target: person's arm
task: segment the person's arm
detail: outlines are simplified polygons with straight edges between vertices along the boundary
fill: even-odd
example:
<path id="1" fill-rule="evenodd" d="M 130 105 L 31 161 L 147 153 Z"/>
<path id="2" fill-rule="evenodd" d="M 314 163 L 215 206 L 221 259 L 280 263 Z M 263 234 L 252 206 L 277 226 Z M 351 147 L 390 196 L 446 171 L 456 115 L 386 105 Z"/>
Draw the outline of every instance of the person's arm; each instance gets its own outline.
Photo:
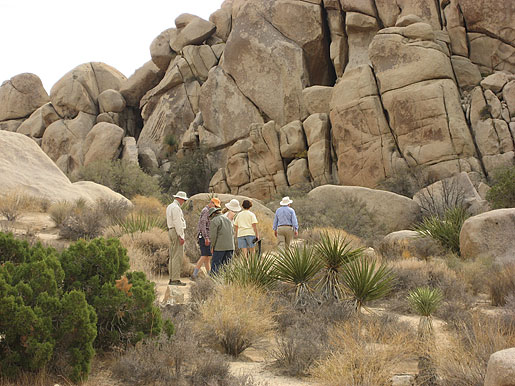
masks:
<path id="1" fill-rule="evenodd" d="M 295 235 L 296 236 L 298 236 L 298 221 L 296 215 L 296 214 L 293 208 L 292 209 L 292 223 Z"/>
<path id="2" fill-rule="evenodd" d="M 259 234 L 257 228 L 257 223 L 253 223 L 252 226 L 256 238 L 259 239 Z"/>
<path id="3" fill-rule="evenodd" d="M 203 238 L 204 238 L 205 244 L 207 247 L 210 243 L 209 233 L 207 227 L 207 226 L 209 222 L 209 211 L 204 208 L 201 213 L 199 221 L 199 231 Z"/>
<path id="4" fill-rule="evenodd" d="M 177 206 L 174 206 L 172 209 L 173 221 L 174 227 L 177 233 L 177 234 L 180 238 L 182 240 L 181 245 L 184 243 L 184 237 L 185 239 L 184 233 L 182 213 L 181 209 Z"/>
<path id="5" fill-rule="evenodd" d="M 277 212 L 276 210 L 274 217 L 273 226 L 274 234 L 277 238 L 278 221 L 278 217 Z"/>

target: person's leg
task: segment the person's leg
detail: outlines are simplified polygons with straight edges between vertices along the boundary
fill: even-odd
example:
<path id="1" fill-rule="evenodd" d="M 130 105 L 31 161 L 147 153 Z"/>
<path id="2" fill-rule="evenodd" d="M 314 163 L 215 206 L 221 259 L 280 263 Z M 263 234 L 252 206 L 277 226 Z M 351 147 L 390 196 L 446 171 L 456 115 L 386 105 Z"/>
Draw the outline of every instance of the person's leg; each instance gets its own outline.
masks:
<path id="1" fill-rule="evenodd" d="M 222 260 L 224 256 L 224 251 L 214 251 L 212 255 L 212 259 L 211 272 L 212 274 L 216 274 L 222 263 Z"/>
<path id="2" fill-rule="evenodd" d="M 170 244 L 169 271 L 169 281 L 178 281 L 180 278 L 181 268 L 183 256 L 183 246 L 181 246 L 179 241 L 179 237 L 174 229 L 170 229 L 168 233 L 169 233 Z"/>
<path id="3" fill-rule="evenodd" d="M 241 255 L 245 257 L 245 255 L 246 257 L 248 252 L 247 249 L 247 244 L 245 235 L 237 238 L 238 243 L 238 247 L 240 250 Z"/>
<path id="4" fill-rule="evenodd" d="M 286 248 L 286 238 L 285 233 L 286 227 L 279 227 L 277 231 L 278 247 L 281 248 Z"/>
<path id="5" fill-rule="evenodd" d="M 212 257 L 211 256 L 207 256 L 207 257 L 204 264 L 207 274 L 209 274 L 211 269 L 211 261 Z"/>
<path id="6" fill-rule="evenodd" d="M 293 229 L 288 227 L 284 227 L 285 231 L 285 239 L 286 247 L 289 247 L 293 238 L 294 234 Z"/>

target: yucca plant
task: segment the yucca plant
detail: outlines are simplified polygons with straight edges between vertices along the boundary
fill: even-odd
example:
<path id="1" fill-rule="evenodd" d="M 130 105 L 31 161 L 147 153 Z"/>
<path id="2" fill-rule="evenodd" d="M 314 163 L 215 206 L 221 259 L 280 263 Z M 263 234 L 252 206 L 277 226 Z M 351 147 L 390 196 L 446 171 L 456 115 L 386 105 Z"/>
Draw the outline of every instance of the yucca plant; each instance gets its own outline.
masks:
<path id="1" fill-rule="evenodd" d="M 459 206 L 447 210 L 442 219 L 438 215 L 434 215 L 424 218 L 422 222 L 415 226 L 413 229 L 423 237 L 430 237 L 436 240 L 445 248 L 456 254 L 460 255 L 459 242 L 459 235 L 463 224 L 469 216 L 464 208 Z"/>
<path id="2" fill-rule="evenodd" d="M 421 384 L 428 385 L 432 385 L 436 384 L 436 372 L 435 367 L 431 358 L 431 352 L 434 341 L 434 333 L 432 321 L 432 316 L 442 302 L 443 296 L 442 292 L 439 288 L 419 287 L 409 293 L 407 298 L 411 308 L 420 315 L 420 319 L 418 327 L 419 345 L 419 359 L 418 366 L 419 372 L 418 377 Z"/>
<path id="3" fill-rule="evenodd" d="M 339 234 L 332 238 L 327 232 L 321 233 L 321 239 L 315 246 L 315 253 L 320 259 L 323 265 L 323 273 L 317 285 L 323 296 L 327 299 L 331 297 L 341 300 L 344 296 L 340 278 L 342 267 L 347 263 L 352 261 L 362 254 L 364 248 L 353 249 L 351 246 L 351 241 L 347 241 L 345 237 L 342 238 Z"/>
<path id="4" fill-rule="evenodd" d="M 167 226 L 166 221 L 164 218 L 156 216 L 151 216 L 140 213 L 135 214 L 133 213 L 123 219 L 116 222 L 116 224 L 122 229 L 123 233 L 130 234 L 137 232 L 137 231 L 144 232 L 148 231 L 153 228 L 159 228 L 167 231 Z"/>
<path id="5" fill-rule="evenodd" d="M 342 283 L 351 295 L 354 301 L 356 310 L 360 313 L 362 307 L 370 301 L 382 298 L 388 294 L 393 287 L 394 281 L 394 276 L 393 271 L 384 264 L 380 264 L 376 269 L 376 261 L 367 258 L 363 256 L 359 257 L 346 264 L 342 272 Z"/>
<path id="6" fill-rule="evenodd" d="M 275 257 L 268 253 L 262 255 L 255 251 L 246 256 L 237 255 L 232 259 L 230 263 L 223 266 L 215 276 L 215 280 L 225 284 L 234 284 L 243 287 L 253 286 L 262 289 L 267 290 L 272 288 L 276 282 L 273 270 L 274 267 Z"/>
<path id="7" fill-rule="evenodd" d="M 310 285 L 316 274 L 321 270 L 322 266 L 321 261 L 314 255 L 314 249 L 310 246 L 305 244 L 301 246 L 298 245 L 279 250 L 277 259 L 275 263 L 274 270 L 275 277 L 279 280 L 292 285 L 295 287 L 295 305 L 299 304 L 303 305 L 308 297 L 312 296 L 313 291 Z"/>

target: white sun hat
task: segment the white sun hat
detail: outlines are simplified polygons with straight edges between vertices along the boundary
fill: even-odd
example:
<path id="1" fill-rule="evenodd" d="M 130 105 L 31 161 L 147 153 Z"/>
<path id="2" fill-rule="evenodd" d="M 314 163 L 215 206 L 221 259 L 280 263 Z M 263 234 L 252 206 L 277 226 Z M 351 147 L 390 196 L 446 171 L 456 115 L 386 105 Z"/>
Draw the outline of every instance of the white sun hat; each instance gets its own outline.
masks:
<path id="1" fill-rule="evenodd" d="M 280 203 L 281 206 L 285 206 L 291 204 L 293 201 L 288 197 L 290 196 L 286 196 L 284 197 L 283 197 Z"/>
<path id="2" fill-rule="evenodd" d="M 176 192 L 178 193 L 172 196 L 175 198 L 179 198 L 184 200 L 188 200 L 187 194 L 183 191 L 178 191 L 180 192 Z"/>
<path id="3" fill-rule="evenodd" d="M 238 212 L 241 211 L 241 207 L 237 199 L 232 199 L 226 204 L 225 205 L 226 208 L 234 212 Z"/>

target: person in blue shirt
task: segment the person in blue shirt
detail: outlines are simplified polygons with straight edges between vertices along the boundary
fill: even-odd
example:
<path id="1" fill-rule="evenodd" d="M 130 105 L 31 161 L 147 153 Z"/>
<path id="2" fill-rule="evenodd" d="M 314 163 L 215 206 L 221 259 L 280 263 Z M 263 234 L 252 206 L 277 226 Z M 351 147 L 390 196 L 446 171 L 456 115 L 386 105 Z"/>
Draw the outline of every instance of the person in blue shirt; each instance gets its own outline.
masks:
<path id="1" fill-rule="evenodd" d="M 276 210 L 274 218 L 273 226 L 274 234 L 278 239 L 278 243 L 279 247 L 284 248 L 289 246 L 294 236 L 298 236 L 298 223 L 296 215 L 294 209 L 289 206 L 293 201 L 287 196 L 283 197 L 280 203 L 281 207 Z"/>

